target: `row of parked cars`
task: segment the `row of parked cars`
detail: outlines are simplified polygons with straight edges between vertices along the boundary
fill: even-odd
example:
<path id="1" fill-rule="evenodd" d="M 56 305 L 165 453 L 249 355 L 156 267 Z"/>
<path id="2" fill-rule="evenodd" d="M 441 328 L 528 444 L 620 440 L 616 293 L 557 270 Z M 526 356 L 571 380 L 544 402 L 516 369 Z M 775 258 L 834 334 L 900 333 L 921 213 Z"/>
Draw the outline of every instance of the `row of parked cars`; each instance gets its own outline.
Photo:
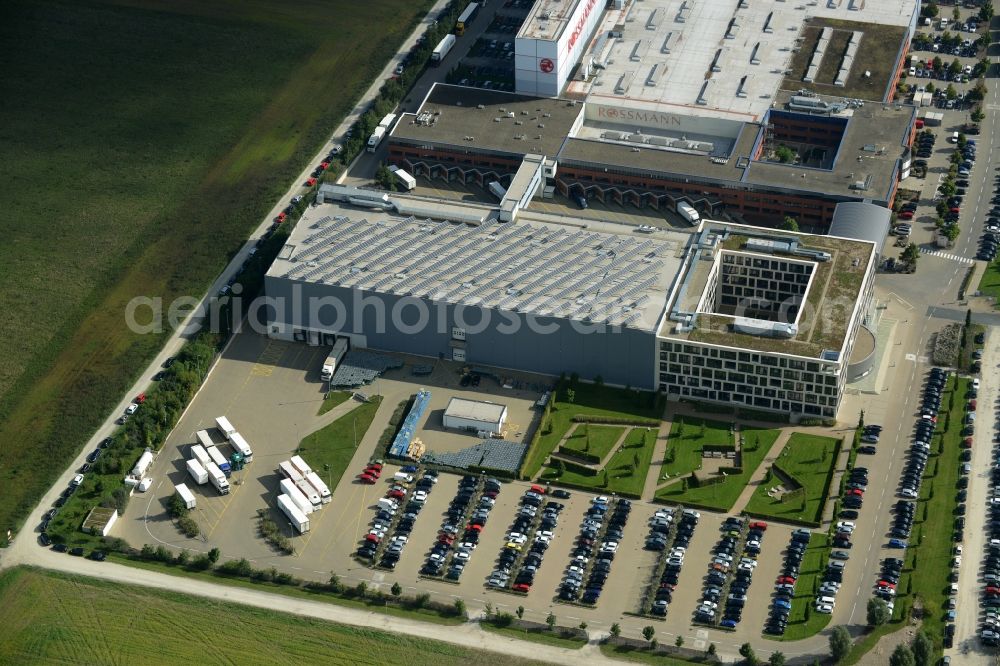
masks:
<path id="1" fill-rule="evenodd" d="M 996 258 L 998 246 L 1000 246 L 1000 173 L 996 174 L 994 185 L 994 192 L 991 202 L 992 206 L 988 214 L 983 235 L 980 240 L 979 250 L 976 259 L 991 261 Z"/>
<path id="2" fill-rule="evenodd" d="M 1000 645 L 1000 437 L 994 442 L 989 490 L 989 497 L 985 527 L 989 538 L 986 544 L 981 574 L 983 586 L 979 637 L 983 644 L 994 647 Z M 1000 415 L 1000 405 L 997 413 Z"/>
<path id="3" fill-rule="evenodd" d="M 487 581 L 487 586 L 504 589 L 511 582 L 511 589 L 517 592 L 526 593 L 530 590 L 545 553 L 551 542 L 560 514 L 564 507 L 561 503 L 550 501 L 544 503 L 545 488 L 534 484 L 522 496 L 518 512 L 506 535 L 505 544 L 498 557 L 496 566 Z M 518 560 L 526 548 L 527 552 L 518 567 Z"/>
<path id="4" fill-rule="evenodd" d="M 679 583 L 679 576 L 687 548 L 700 518 L 700 513 L 692 509 L 686 509 L 682 511 L 673 534 L 672 546 L 667 551 L 667 539 L 671 531 L 671 525 L 674 521 L 675 513 L 672 509 L 661 509 L 654 514 L 650 521 L 650 531 L 646 544 L 647 549 L 663 551 L 666 559 L 651 606 L 651 613 L 656 616 L 665 617 L 674 590 Z"/>
<path id="5" fill-rule="evenodd" d="M 705 582 L 701 601 L 695 612 L 695 622 L 715 624 L 722 603 L 722 615 L 718 626 L 733 629 L 741 619 L 753 573 L 756 568 L 762 540 L 767 527 L 766 523 L 759 521 L 750 523 L 744 538 L 745 519 L 729 516 L 721 526 L 722 536 L 713 551 L 713 556 Z"/>
<path id="6" fill-rule="evenodd" d="M 591 499 L 591 505 L 584 517 L 578 538 L 558 592 L 559 598 L 565 601 L 580 601 L 587 604 L 595 604 L 601 595 L 623 535 L 624 528 L 631 510 L 631 501 L 622 498 L 614 502 L 606 496 L 599 496 Z"/>
<path id="7" fill-rule="evenodd" d="M 472 475 L 466 475 L 460 480 L 458 489 L 446 513 L 440 530 L 421 571 L 424 575 L 439 576 L 447 564 L 449 566 L 445 576 L 449 580 L 457 581 L 478 544 L 480 536 L 502 487 L 500 481 L 494 478 L 481 479 Z"/>
<path id="8" fill-rule="evenodd" d="M 775 582 L 775 590 L 771 608 L 764 630 L 767 634 L 780 636 L 784 634 L 788 624 L 796 585 L 802 560 L 812 535 L 808 530 L 799 528 L 795 530 L 792 534 L 790 543 L 785 552 L 781 573 Z"/>

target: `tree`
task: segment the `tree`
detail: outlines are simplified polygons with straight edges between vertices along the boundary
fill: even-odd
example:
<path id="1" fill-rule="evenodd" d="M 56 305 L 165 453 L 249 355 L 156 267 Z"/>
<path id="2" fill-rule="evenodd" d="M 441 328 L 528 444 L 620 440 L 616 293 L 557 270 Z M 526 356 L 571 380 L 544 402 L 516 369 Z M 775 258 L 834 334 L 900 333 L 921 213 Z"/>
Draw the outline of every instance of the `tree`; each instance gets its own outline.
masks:
<path id="1" fill-rule="evenodd" d="M 784 654 L 779 651 L 774 651 L 770 656 L 768 660 L 769 666 L 784 666 L 786 661 Z"/>
<path id="2" fill-rule="evenodd" d="M 208 557 L 210 562 L 213 564 L 217 563 L 221 555 L 221 551 L 217 548 L 212 548 L 209 552 Z"/>
<path id="3" fill-rule="evenodd" d="M 948 241 L 953 243 L 956 240 L 960 234 L 960 229 L 957 225 L 953 224 L 946 228 L 943 232 Z"/>
<path id="4" fill-rule="evenodd" d="M 933 643 L 925 631 L 921 629 L 914 638 L 912 645 L 912 652 L 916 666 L 931 666 L 934 654 L 934 648 Z"/>
<path id="5" fill-rule="evenodd" d="M 949 64 L 948 70 L 949 74 L 953 75 L 961 73 L 963 70 L 963 66 L 961 62 L 956 58 Z"/>
<path id="6" fill-rule="evenodd" d="M 611 636 L 616 638 L 620 636 L 621 632 L 621 628 L 619 623 L 616 622 L 611 625 L 609 632 Z"/>
<path id="7" fill-rule="evenodd" d="M 715 643 L 710 643 L 707 649 L 707 653 L 710 655 L 715 655 L 717 651 L 717 649 Z"/>
<path id="8" fill-rule="evenodd" d="M 926 89 L 925 87 L 926 92 L 933 94 L 936 90 L 936 86 L 932 82 L 928 82 Z"/>
<path id="9" fill-rule="evenodd" d="M 463 599 L 459 598 L 456 598 L 454 604 L 454 610 L 456 615 L 464 618 L 466 614 L 466 605 Z"/>
<path id="10" fill-rule="evenodd" d="M 572 404 L 575 402 L 575 390 L 571 389 L 567 389 L 566 391 L 566 395 L 567 401 L 568 402 Z"/>
<path id="11" fill-rule="evenodd" d="M 750 643 L 743 643 L 739 649 L 739 654 L 744 657 L 746 663 L 751 666 L 755 666 L 758 662 L 754 651 Z"/>
<path id="12" fill-rule="evenodd" d="M 983 100 L 987 92 L 987 89 L 984 82 L 980 79 L 973 88 L 968 93 L 971 99 L 976 100 Z M 980 121 L 973 121 L 976 122 L 982 122 Z"/>
<path id="13" fill-rule="evenodd" d="M 785 230 L 796 232 L 800 230 L 796 219 L 790 216 L 785 216 L 784 219 L 779 228 Z"/>
<path id="14" fill-rule="evenodd" d="M 859 414 L 859 419 L 857 427 L 858 430 L 863 430 L 865 422 L 864 419 L 864 410 L 862 409 Z"/>
<path id="15" fill-rule="evenodd" d="M 994 9 L 991 0 L 985 0 L 981 6 L 978 15 L 980 21 L 986 23 L 990 22 L 994 15 Z"/>
<path id="16" fill-rule="evenodd" d="M 957 22 L 961 19 L 961 15 L 960 11 L 958 7 L 953 8 L 952 16 L 954 21 Z"/>
<path id="17" fill-rule="evenodd" d="M 923 5 L 921 12 L 921 16 L 928 18 L 933 18 L 937 17 L 939 13 L 939 9 L 936 3 L 930 2 Z"/>
<path id="18" fill-rule="evenodd" d="M 681 648 L 684 644 L 684 638 L 681 636 L 679 634 L 675 640 L 675 646 L 679 648 Z"/>
<path id="19" fill-rule="evenodd" d="M 842 659 L 850 652 L 852 641 L 849 633 L 844 626 L 836 626 L 829 637 L 830 653 L 834 661 L 838 662 Z"/>
<path id="20" fill-rule="evenodd" d="M 909 646 L 903 644 L 899 644 L 890 656 L 889 663 L 890 666 L 915 666 L 915 660 L 914 655 Z"/>
<path id="21" fill-rule="evenodd" d="M 579 626 L 579 630 L 585 631 L 587 630 L 588 624 L 586 621 L 582 621 Z"/>
<path id="22" fill-rule="evenodd" d="M 985 118 L 985 114 L 982 110 L 981 106 L 977 106 L 970 114 L 970 118 L 973 123 L 981 123 Z"/>
<path id="23" fill-rule="evenodd" d="M 562 459 L 555 459 L 554 467 L 556 474 L 557 478 L 564 476 L 566 470 L 565 463 Z"/>
<path id="24" fill-rule="evenodd" d="M 377 168 L 375 176 L 375 182 L 383 188 L 391 191 L 395 191 L 395 179 L 392 173 L 384 163 Z"/>
<path id="25" fill-rule="evenodd" d="M 551 611 L 546 618 L 546 623 L 548 627 L 549 631 L 552 631 L 555 625 L 556 621 L 556 617 Z"/>
<path id="26" fill-rule="evenodd" d="M 519 620 L 524 618 L 523 617 L 525 610 L 523 606 L 518 606 L 515 612 Z"/>
<path id="27" fill-rule="evenodd" d="M 390 590 L 391 595 L 398 598 L 402 592 L 402 586 L 398 582 L 394 582 Z"/>
<path id="28" fill-rule="evenodd" d="M 940 72 L 943 67 L 943 61 L 939 56 L 935 56 L 932 61 L 932 66 L 935 72 Z M 932 84 L 928 84 L 928 91 L 930 91 L 929 89 Z"/>
<path id="29" fill-rule="evenodd" d="M 954 85 L 949 83 L 946 89 L 945 93 L 948 100 L 952 100 L 957 99 L 958 93 Z"/>
<path id="30" fill-rule="evenodd" d="M 648 641 L 652 641 L 655 635 L 655 627 L 648 625 L 642 629 L 642 634 L 644 638 Z"/>
<path id="31" fill-rule="evenodd" d="M 915 266 L 920 255 L 919 248 L 916 244 L 911 242 L 906 248 L 902 254 L 902 259 L 905 263 L 914 265 Z"/>
<path id="32" fill-rule="evenodd" d="M 789 163 L 794 161 L 796 154 L 794 150 L 784 145 L 780 145 L 775 150 L 775 155 L 781 163 Z"/>
<path id="33" fill-rule="evenodd" d="M 890 613 L 886 602 L 882 599 L 878 597 L 871 597 L 867 603 L 867 622 L 869 626 L 874 627 L 880 626 L 886 623 L 890 618 Z"/>

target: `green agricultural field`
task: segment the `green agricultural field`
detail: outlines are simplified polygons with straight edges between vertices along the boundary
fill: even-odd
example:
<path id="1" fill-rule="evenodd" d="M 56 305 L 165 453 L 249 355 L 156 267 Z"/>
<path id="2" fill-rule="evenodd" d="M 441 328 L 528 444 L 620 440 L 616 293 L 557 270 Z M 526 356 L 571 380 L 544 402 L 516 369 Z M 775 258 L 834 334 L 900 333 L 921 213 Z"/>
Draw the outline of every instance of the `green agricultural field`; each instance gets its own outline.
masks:
<path id="1" fill-rule="evenodd" d="M 168 332 L 137 335 L 126 326 L 126 305 L 138 296 L 162 299 L 165 311 L 176 296 L 199 296 L 331 132 L 432 2 L 377 0 L 360 5 L 312 0 L 290 3 L 273 0 L 93 0 L 78 2 L 11 0 L 0 9 L 0 38 L 5 46 L 0 115 L 0 199 L 5 202 L 0 249 L 0 300 L 6 308 L 0 347 L 0 524 L 14 527 L 97 426 L 151 356 L 160 348 Z M 147 324 L 150 310 L 144 307 L 135 319 Z"/>
<path id="2" fill-rule="evenodd" d="M 328 484 L 331 490 L 337 486 L 357 448 L 371 424 L 382 400 L 382 396 L 375 396 L 368 402 L 362 404 L 323 428 L 303 438 L 300 444 L 301 456 Z"/>
<path id="3" fill-rule="evenodd" d="M 746 484 L 780 434 L 780 430 L 768 429 L 742 428 L 745 444 L 742 454 L 742 473 L 728 475 L 724 481 L 699 487 L 684 488 L 684 480 L 670 484 L 656 492 L 656 498 L 668 502 L 690 503 L 727 511 L 732 508 Z"/>
<path id="4" fill-rule="evenodd" d="M 118 664 L 122 663 L 160 665 L 200 663 L 265 664 L 393 664 L 434 663 L 442 666 L 537 663 L 436 641 L 341 625 L 310 618 L 173 593 L 18 567 L 0 572 L 0 621 L 6 630 L 0 634 L 0 653 L 6 663 Z"/>
<path id="5" fill-rule="evenodd" d="M 583 415 L 618 419 L 661 420 L 662 409 L 655 393 L 634 391 L 611 388 L 601 385 L 579 383 L 571 390 L 567 382 L 553 393 L 550 414 L 543 422 L 537 444 L 530 449 L 522 466 L 522 477 L 533 478 L 538 473 L 550 453 L 554 450 L 573 424 L 573 416 Z M 568 391 L 573 390 L 571 401 Z"/>
<path id="6" fill-rule="evenodd" d="M 756 489 L 746 509 L 749 513 L 781 519 L 792 519 L 816 523 L 820 522 L 829 490 L 828 486 L 837 457 L 838 439 L 794 432 L 776 462 L 783 472 L 792 477 L 802 488 L 802 493 L 792 493 L 779 500 L 767 495 L 768 490 L 781 482 L 775 472 L 770 472 L 764 483 Z"/>

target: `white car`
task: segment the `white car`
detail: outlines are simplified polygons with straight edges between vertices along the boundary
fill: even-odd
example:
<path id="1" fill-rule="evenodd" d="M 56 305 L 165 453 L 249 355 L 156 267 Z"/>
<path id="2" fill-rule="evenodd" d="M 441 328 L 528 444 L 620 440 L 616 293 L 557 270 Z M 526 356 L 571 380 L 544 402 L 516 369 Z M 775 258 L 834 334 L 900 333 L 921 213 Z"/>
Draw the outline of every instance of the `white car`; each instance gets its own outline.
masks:
<path id="1" fill-rule="evenodd" d="M 84 479 L 84 475 L 80 474 L 76 474 L 70 482 L 70 486 L 75 488 L 82 484 Z"/>
<path id="2" fill-rule="evenodd" d="M 978 378 L 974 378 L 972 382 L 972 387 L 977 390 L 980 388 L 980 381 Z"/>
<path id="3" fill-rule="evenodd" d="M 606 496 L 598 496 L 591 500 L 592 504 L 608 504 L 611 500 Z"/>
<path id="4" fill-rule="evenodd" d="M 953 558 L 952 563 L 952 567 L 955 568 L 960 568 L 960 567 L 962 563 L 962 559 L 961 555 L 958 555 Z"/>
<path id="5" fill-rule="evenodd" d="M 414 493 L 411 499 L 412 501 L 421 503 L 427 500 L 428 495 L 425 491 L 419 490 Z"/>
<path id="6" fill-rule="evenodd" d="M 137 410 L 139 406 L 137 403 L 131 403 L 125 410 L 125 414 L 131 415 L 135 413 Z"/>
<path id="7" fill-rule="evenodd" d="M 711 611 L 715 611 L 718 607 L 718 603 L 710 601 L 704 600 L 700 602 L 700 607 L 707 609 Z"/>
<path id="8" fill-rule="evenodd" d="M 536 533 L 536 538 L 543 537 L 547 539 L 551 539 L 554 536 L 552 531 L 548 530 L 543 530 Z"/>
<path id="9" fill-rule="evenodd" d="M 837 524 L 838 531 L 846 531 L 851 532 L 855 529 L 856 525 L 853 521 L 839 521 Z"/>
<path id="10" fill-rule="evenodd" d="M 829 604 L 816 604 L 815 608 L 816 612 L 827 614 L 832 614 L 833 610 L 833 606 Z"/>
<path id="11" fill-rule="evenodd" d="M 459 550 L 454 554 L 454 559 L 461 561 L 465 561 L 469 560 L 470 556 L 470 552 L 466 550 Z"/>

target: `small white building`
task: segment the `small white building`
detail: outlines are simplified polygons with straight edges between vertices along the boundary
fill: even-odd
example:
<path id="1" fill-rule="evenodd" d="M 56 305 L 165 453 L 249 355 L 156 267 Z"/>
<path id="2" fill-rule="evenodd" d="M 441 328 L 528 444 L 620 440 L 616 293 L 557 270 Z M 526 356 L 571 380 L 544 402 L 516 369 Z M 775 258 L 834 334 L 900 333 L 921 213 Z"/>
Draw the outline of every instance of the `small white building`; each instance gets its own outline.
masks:
<path id="1" fill-rule="evenodd" d="M 449 402 L 443 417 L 443 425 L 447 428 L 497 434 L 503 432 L 508 413 L 507 406 L 485 401 L 476 401 L 453 397 Z"/>

